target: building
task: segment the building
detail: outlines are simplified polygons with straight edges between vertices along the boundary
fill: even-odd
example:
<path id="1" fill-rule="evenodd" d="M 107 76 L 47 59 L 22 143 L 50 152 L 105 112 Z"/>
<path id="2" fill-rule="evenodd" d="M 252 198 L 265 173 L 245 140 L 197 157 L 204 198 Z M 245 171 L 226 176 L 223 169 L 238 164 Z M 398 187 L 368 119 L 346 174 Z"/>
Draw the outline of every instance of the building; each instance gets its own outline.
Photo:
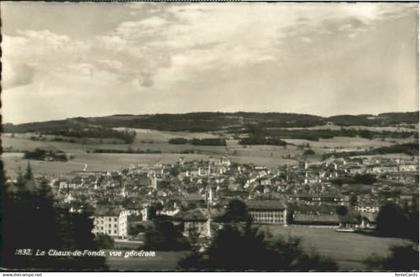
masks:
<path id="1" fill-rule="evenodd" d="M 108 235 L 112 237 L 118 237 L 119 235 L 119 211 L 115 210 L 105 210 L 107 211 L 100 210 L 96 210 L 93 216 L 93 224 L 94 226 L 92 230 L 92 233 L 96 235 L 100 234 L 104 234 Z"/>
<path id="2" fill-rule="evenodd" d="M 129 221 L 129 217 L 132 216 L 139 216 L 141 213 L 139 211 L 135 210 L 123 210 L 119 213 L 118 222 L 118 236 L 122 238 L 126 238 L 128 235 Z"/>
<path id="3" fill-rule="evenodd" d="M 112 209 L 104 210 L 98 209 L 93 216 L 93 223 L 94 227 L 92 231 L 95 235 L 100 234 L 105 234 L 114 237 L 126 238 L 128 235 L 128 217 L 132 215 L 140 215 L 140 212 L 135 210 L 126 210 Z"/>
<path id="4" fill-rule="evenodd" d="M 287 208 L 285 204 L 281 201 L 277 200 L 263 200 L 265 201 L 257 200 L 251 200 L 245 202 L 247 206 L 250 215 L 254 224 L 274 224 L 287 225 Z"/>
<path id="5" fill-rule="evenodd" d="M 402 164 L 398 165 L 398 171 L 403 172 L 418 172 L 419 168 L 418 169 L 418 164 Z"/>
<path id="6" fill-rule="evenodd" d="M 184 227 L 183 232 L 184 236 L 191 237 L 189 236 L 206 237 L 211 237 L 211 231 L 210 227 L 211 221 L 208 215 L 207 210 L 198 208 L 183 212 L 179 212 L 175 217 L 177 221 L 181 221 Z"/>
<path id="7" fill-rule="evenodd" d="M 333 214 L 304 214 L 295 212 L 293 215 L 292 223 L 298 225 L 322 226 L 334 226 L 338 227 L 339 225 L 339 220 L 337 215 Z"/>

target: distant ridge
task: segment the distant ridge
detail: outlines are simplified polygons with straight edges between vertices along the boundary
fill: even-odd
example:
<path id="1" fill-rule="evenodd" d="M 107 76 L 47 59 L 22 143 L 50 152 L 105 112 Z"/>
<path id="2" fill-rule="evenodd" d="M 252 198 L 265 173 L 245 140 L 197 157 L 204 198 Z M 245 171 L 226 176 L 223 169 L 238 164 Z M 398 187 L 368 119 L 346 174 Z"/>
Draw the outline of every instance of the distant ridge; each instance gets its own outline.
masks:
<path id="1" fill-rule="evenodd" d="M 113 128 L 117 127 L 130 128 L 141 128 L 165 131 L 190 131 L 194 132 L 209 131 L 219 131 L 237 129 L 253 125 L 265 128 L 276 128 L 309 127 L 330 124 L 341 126 L 352 126 L 356 125 L 365 126 L 392 126 L 404 124 L 418 124 L 419 120 L 419 111 L 413 112 L 399 112 L 383 113 L 376 115 L 367 114 L 355 115 L 338 115 L 327 117 L 305 114 L 268 112 L 264 113 L 250 112 L 196 112 L 180 114 L 168 114 L 170 113 L 137 115 L 125 114 L 117 114 L 108 116 L 94 117 L 76 117 L 67 119 L 17 124 L 7 123 L 3 125 L 3 132 L 42 132 L 65 128 L 96 127 Z"/>

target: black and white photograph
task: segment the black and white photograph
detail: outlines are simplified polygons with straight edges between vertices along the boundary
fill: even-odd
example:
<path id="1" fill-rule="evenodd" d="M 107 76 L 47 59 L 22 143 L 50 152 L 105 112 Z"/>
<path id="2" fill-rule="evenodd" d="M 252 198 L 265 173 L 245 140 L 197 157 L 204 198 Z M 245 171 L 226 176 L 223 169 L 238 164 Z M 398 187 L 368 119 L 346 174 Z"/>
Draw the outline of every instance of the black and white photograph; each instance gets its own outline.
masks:
<path id="1" fill-rule="evenodd" d="M 393 276 L 416 277 L 419 268 L 419 2 L 182 2 L 118 1 L 96 2 L 1 1 L 1 123 L 0 270 L 4 276 L 42 277 L 32 272 L 252 272 L 308 273 L 319 272 L 389 273 Z"/>

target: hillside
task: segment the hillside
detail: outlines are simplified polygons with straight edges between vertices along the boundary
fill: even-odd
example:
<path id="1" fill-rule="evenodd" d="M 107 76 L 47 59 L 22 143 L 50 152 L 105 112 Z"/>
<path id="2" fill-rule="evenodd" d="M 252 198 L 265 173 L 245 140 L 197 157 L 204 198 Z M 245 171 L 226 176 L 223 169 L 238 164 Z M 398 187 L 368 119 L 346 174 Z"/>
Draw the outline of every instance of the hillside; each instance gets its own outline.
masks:
<path id="1" fill-rule="evenodd" d="M 61 120 L 28 123 L 15 125 L 9 123 L 3 125 L 3 131 L 7 133 L 42 132 L 46 133 L 64 129 L 103 128 L 113 128 L 117 127 L 150 129 L 164 131 L 186 131 L 195 132 L 218 131 L 231 131 L 235 132 L 250 126 L 257 126 L 264 129 L 277 128 L 308 127 L 327 125 L 348 126 L 374 126 L 381 127 L 403 125 L 418 124 L 419 114 L 418 112 L 396 113 L 385 113 L 377 115 L 339 115 L 330 117 L 326 117 L 304 114 L 282 113 L 256 113 L 240 112 L 232 113 L 208 112 L 177 114 L 130 115 L 116 115 L 100 117 L 79 117 Z"/>

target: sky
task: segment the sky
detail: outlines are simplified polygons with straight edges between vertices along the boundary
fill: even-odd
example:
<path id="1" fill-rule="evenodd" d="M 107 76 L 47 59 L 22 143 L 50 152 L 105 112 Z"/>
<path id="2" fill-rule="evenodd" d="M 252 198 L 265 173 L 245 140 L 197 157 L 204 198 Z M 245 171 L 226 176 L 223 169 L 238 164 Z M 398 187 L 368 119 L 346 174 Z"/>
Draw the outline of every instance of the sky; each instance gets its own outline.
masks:
<path id="1" fill-rule="evenodd" d="M 180 113 L 202 111 L 294 112 L 326 116 L 338 114 L 374 114 L 385 112 L 418 110 L 418 3 L 92 3 L 2 2 L 1 7 L 2 31 L 2 110 L 3 122 L 19 123 L 59 119 L 80 116 L 97 116 L 118 114 Z"/>

